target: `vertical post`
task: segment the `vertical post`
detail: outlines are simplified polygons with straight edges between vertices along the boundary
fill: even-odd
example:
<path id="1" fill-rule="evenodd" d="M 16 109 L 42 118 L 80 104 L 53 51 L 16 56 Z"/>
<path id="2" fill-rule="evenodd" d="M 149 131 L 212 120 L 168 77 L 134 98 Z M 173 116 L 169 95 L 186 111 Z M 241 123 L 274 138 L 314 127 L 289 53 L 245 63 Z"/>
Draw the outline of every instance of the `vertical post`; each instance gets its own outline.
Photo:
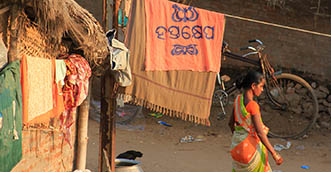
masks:
<path id="1" fill-rule="evenodd" d="M 110 141 L 109 150 L 110 164 L 112 172 L 115 172 L 115 153 L 116 125 L 115 117 L 116 101 L 116 96 L 115 98 L 116 93 L 116 89 L 114 89 L 116 86 L 115 78 L 110 75 L 108 75 L 105 82 L 112 86 L 108 89 L 111 91 L 111 97 L 109 97 L 109 106 L 108 104 L 109 110 L 108 108 L 109 112 L 106 114 L 109 114 L 109 131 L 108 135 L 110 135 Z M 118 14 L 121 1 L 122 0 L 114 0 L 115 8 L 113 8 L 113 29 L 114 27 L 117 31 L 118 29 Z"/>
<path id="2" fill-rule="evenodd" d="M 102 17 L 102 21 L 103 23 L 102 24 L 105 29 L 106 27 L 106 22 L 107 8 L 106 10 L 107 4 L 107 0 L 102 0 L 103 4 L 102 9 L 102 15 L 103 13 Z"/>
<path id="3" fill-rule="evenodd" d="M 109 84 L 108 89 L 109 87 L 110 95 L 109 93 L 110 97 L 106 99 L 108 99 L 108 110 L 107 115 L 109 118 L 108 128 L 109 128 L 107 135 L 110 136 L 109 140 L 109 144 L 107 144 L 108 155 L 110 163 L 110 167 L 112 172 L 115 172 L 115 150 L 116 132 L 115 113 L 116 103 L 115 93 L 117 91 L 114 89 L 116 84 L 114 79 L 115 78 L 110 75 L 107 75 L 106 78 L 106 83 Z"/>
<path id="4" fill-rule="evenodd" d="M 107 171 L 108 168 L 105 166 L 110 163 L 110 167 L 111 172 L 115 172 L 115 140 L 116 134 L 115 115 L 115 111 L 116 99 L 115 94 L 116 90 L 114 89 L 116 84 L 114 78 L 110 74 L 106 72 L 102 77 L 101 82 L 102 89 L 101 94 L 102 92 L 101 99 L 101 116 L 100 127 L 99 134 L 100 132 L 99 162 L 99 172 Z M 115 3 L 115 8 L 113 8 L 113 15 L 111 16 L 109 15 L 110 9 L 110 0 L 103 0 L 104 4 L 104 8 L 105 12 L 104 13 L 105 18 L 104 25 L 106 31 L 110 29 L 111 18 L 113 18 L 113 28 L 117 29 L 118 25 L 118 13 L 120 2 L 120 0 L 113 0 L 114 5 Z M 106 163 L 107 159 L 111 162 Z"/>
<path id="5" fill-rule="evenodd" d="M 100 132 L 100 137 L 99 160 L 99 172 L 105 172 L 109 168 L 114 172 L 115 170 L 115 138 L 116 134 L 115 115 L 115 109 L 116 101 L 115 96 L 115 91 L 114 89 L 116 84 L 114 79 L 109 73 L 105 73 L 102 78 L 102 86 L 103 86 L 102 90 L 101 109 Z M 107 167 L 107 164 L 110 164 L 110 167 Z"/>
<path id="6" fill-rule="evenodd" d="M 108 105 L 105 95 L 106 95 L 106 87 L 105 89 L 106 81 L 106 74 L 103 74 L 101 78 L 101 110 L 100 119 L 99 138 L 99 170 L 97 171 L 101 172 L 106 171 L 105 165 L 106 167 L 107 162 L 104 161 L 109 158 L 104 157 L 108 155 L 103 153 L 105 151 L 107 152 L 106 148 L 106 144 L 109 143 L 109 139 L 107 135 L 109 130 L 108 124 L 109 122 L 109 116 L 107 115 Z"/>
<path id="7" fill-rule="evenodd" d="M 118 23 L 119 25 L 118 20 L 118 15 L 121 2 L 121 0 L 114 0 L 115 8 L 113 8 L 113 28 L 115 28 L 118 32 Z"/>
<path id="8" fill-rule="evenodd" d="M 87 98 L 83 101 L 79 108 L 78 127 L 78 137 L 77 156 L 77 161 L 76 159 L 77 169 L 80 170 L 85 170 L 86 166 L 87 145 L 88 143 L 88 123 L 89 109 L 90 103 L 91 89 L 91 85 L 89 81 L 89 87 L 88 94 Z"/>
<path id="9" fill-rule="evenodd" d="M 100 123 L 99 130 L 99 148 L 98 167 L 98 172 L 101 172 L 106 171 L 105 165 L 107 165 L 105 155 L 106 157 L 108 155 L 103 152 L 107 152 L 106 147 L 106 143 L 110 142 L 108 136 L 107 138 L 108 129 L 109 131 L 108 126 L 109 118 L 107 115 L 108 104 L 105 99 L 106 90 L 105 85 L 106 85 L 105 78 L 106 73 L 103 73 L 101 77 L 101 96 L 100 94 L 101 100 Z M 107 23 L 108 25 L 109 16 L 109 12 L 108 8 L 110 0 L 102 0 L 103 4 L 103 25 L 105 32 L 109 29 Z"/>
<path id="10" fill-rule="evenodd" d="M 19 14 L 19 8 L 17 4 L 15 3 L 14 3 L 11 8 L 10 15 L 10 39 L 8 55 L 9 62 L 11 62 L 20 59 L 18 56 L 18 48 L 17 46 L 18 34 Z"/>

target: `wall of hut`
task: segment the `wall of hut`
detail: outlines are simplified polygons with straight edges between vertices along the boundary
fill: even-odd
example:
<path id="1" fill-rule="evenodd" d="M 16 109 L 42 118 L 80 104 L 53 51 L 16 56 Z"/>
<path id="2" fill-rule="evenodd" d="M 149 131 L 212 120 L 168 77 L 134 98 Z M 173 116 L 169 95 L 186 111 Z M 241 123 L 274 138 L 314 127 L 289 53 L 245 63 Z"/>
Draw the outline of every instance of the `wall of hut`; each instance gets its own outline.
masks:
<path id="1" fill-rule="evenodd" d="M 23 156 L 21 161 L 13 168 L 12 172 L 17 172 L 50 171 L 54 172 L 73 171 L 74 156 L 75 148 L 74 149 L 75 137 L 75 127 L 72 127 L 72 132 L 71 143 L 74 147 L 70 147 L 69 144 L 64 141 L 62 132 L 58 131 L 44 130 L 24 129 L 22 133 L 22 152 Z"/>
<path id="2" fill-rule="evenodd" d="M 60 172 L 73 170 L 74 158 L 75 151 L 76 129 L 75 124 L 71 128 L 71 132 L 70 143 L 72 147 L 66 142 L 64 140 L 63 132 L 59 130 L 59 125 L 53 127 L 55 128 L 32 127 L 30 128 L 24 127 L 22 134 L 22 159 L 12 170 L 12 172 L 49 171 Z M 41 34 L 41 33 L 37 26 L 29 22 L 28 18 L 23 17 L 22 23 L 24 26 L 24 30 L 21 30 L 19 35 L 18 42 L 19 55 L 20 59 L 24 55 L 51 59 L 52 58 L 56 58 L 56 54 L 64 52 L 68 50 L 63 46 L 58 47 L 58 49 L 50 51 L 53 46 L 47 43 L 47 37 Z M 8 13 L 3 14 L 5 15 L 0 15 L 0 30 L 3 34 L 2 38 L 8 46 L 9 36 L 7 35 Z M 60 119 L 53 119 L 54 124 L 59 124 L 59 120 Z"/>

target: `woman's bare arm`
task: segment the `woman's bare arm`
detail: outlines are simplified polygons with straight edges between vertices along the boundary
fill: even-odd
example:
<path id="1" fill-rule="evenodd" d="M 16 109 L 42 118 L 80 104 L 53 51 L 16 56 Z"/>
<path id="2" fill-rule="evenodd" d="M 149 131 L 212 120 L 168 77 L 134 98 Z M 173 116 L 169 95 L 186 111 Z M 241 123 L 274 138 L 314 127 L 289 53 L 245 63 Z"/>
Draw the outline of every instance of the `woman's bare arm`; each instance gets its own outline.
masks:
<path id="1" fill-rule="evenodd" d="M 269 151 L 270 153 L 274 155 L 276 152 L 270 143 L 268 138 L 267 137 L 267 132 L 266 134 L 263 130 L 263 124 L 261 120 L 261 115 L 260 113 L 258 114 L 252 115 L 252 120 L 256 130 L 258 136 L 262 142 L 266 147 Z"/>
<path id="2" fill-rule="evenodd" d="M 267 137 L 267 132 L 266 134 L 263 130 L 263 124 L 261 120 L 261 115 L 260 113 L 252 116 L 252 120 L 256 130 L 258 136 L 262 142 L 266 147 L 270 153 L 271 153 L 273 157 L 276 162 L 277 166 L 278 165 L 282 164 L 283 160 L 283 158 L 277 153 L 276 152 L 270 143 L 268 138 Z"/>

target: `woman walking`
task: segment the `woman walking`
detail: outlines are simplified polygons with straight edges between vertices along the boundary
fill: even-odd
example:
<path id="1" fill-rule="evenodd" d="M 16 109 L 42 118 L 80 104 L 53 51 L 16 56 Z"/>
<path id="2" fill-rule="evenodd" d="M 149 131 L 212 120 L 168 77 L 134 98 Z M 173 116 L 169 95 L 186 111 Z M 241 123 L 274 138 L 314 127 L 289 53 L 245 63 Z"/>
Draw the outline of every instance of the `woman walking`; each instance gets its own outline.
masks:
<path id="1" fill-rule="evenodd" d="M 233 134 L 232 141 L 231 150 L 231 154 L 233 161 L 233 165 L 232 172 L 270 172 L 272 171 L 268 162 L 268 151 L 270 152 L 277 165 L 280 165 L 283 161 L 282 157 L 276 152 L 270 143 L 267 137 L 268 129 L 263 123 L 261 117 L 260 109 L 258 104 L 253 100 L 254 96 L 258 96 L 262 93 L 265 82 L 265 80 L 262 74 L 254 71 L 249 71 L 242 83 L 241 86 L 244 90 L 244 92 L 236 97 L 234 104 L 234 108 L 231 118 L 230 116 L 229 126 Z"/>

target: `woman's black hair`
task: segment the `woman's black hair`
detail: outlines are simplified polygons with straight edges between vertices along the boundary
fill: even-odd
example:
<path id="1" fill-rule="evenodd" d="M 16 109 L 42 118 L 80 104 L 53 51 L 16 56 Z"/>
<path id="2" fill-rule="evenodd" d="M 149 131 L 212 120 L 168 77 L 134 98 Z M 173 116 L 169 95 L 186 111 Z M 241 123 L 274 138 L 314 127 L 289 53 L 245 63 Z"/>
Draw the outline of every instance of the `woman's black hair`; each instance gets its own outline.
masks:
<path id="1" fill-rule="evenodd" d="M 247 89 L 251 88 L 251 86 L 253 83 L 258 84 L 264 79 L 264 77 L 260 72 L 254 71 L 249 71 L 243 80 L 238 86 L 238 88 L 242 88 Z"/>

